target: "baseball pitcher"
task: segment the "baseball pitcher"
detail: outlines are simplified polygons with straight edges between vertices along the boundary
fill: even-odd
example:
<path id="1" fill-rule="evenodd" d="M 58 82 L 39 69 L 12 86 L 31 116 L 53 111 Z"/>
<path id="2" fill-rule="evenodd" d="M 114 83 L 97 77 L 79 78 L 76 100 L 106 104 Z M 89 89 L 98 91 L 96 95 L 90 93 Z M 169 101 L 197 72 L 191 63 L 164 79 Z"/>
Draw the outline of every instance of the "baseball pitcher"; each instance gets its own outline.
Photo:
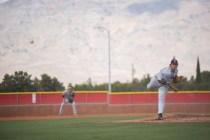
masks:
<path id="1" fill-rule="evenodd" d="M 148 83 L 147 87 L 148 91 L 149 89 L 158 88 L 158 120 L 162 120 L 163 119 L 163 115 L 162 115 L 164 111 L 165 105 L 165 100 L 167 92 L 169 87 L 176 92 L 178 91 L 173 85 L 172 83 L 178 83 L 182 80 L 182 76 L 177 76 L 178 72 L 178 68 L 177 70 L 178 65 L 178 61 L 176 59 L 172 59 L 170 64 L 169 67 L 164 68 L 158 72 L 158 73 L 154 75 L 149 83 Z"/>
<path id="2" fill-rule="evenodd" d="M 59 115 L 63 115 L 64 111 L 64 105 L 69 102 L 70 104 L 71 102 L 74 116 L 77 116 L 76 103 L 74 100 L 74 98 L 76 94 L 72 87 L 68 87 L 68 89 L 64 91 L 63 95 L 62 93 L 63 99 L 63 100 L 60 107 L 59 114 Z"/>

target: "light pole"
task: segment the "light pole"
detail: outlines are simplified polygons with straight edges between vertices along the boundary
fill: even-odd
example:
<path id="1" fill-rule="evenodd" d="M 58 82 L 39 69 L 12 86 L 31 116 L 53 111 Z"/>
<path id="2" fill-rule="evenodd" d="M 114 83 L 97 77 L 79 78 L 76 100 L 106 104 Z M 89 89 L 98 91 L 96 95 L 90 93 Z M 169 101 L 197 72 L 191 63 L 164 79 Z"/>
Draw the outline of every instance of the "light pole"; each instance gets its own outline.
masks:
<path id="1" fill-rule="evenodd" d="M 108 67 L 109 81 L 108 90 L 109 88 L 109 93 L 110 95 L 112 91 L 111 82 L 111 60 L 110 45 L 110 33 L 109 29 L 102 27 L 96 27 L 96 28 L 105 30 L 106 32 L 107 30 L 108 38 Z M 109 96 L 108 95 L 108 105 L 110 101 Z"/>

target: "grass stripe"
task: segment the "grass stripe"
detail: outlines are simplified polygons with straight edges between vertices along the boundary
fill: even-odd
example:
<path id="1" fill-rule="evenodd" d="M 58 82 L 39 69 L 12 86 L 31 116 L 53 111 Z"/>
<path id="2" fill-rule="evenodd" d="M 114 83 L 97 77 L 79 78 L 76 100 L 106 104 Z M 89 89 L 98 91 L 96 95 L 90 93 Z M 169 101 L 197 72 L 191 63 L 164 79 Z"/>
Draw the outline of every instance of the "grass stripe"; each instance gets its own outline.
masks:
<path id="1" fill-rule="evenodd" d="M 4 140 L 43 140 L 56 140 L 58 139 L 63 140 L 67 140 L 71 139 L 76 140 L 88 140 L 92 139 L 101 140 L 141 140 L 139 139 L 148 140 L 153 140 L 151 139 L 160 140 L 164 140 L 168 139 L 173 140 L 184 140 L 188 139 L 192 140 L 203 139 L 210 139 L 210 123 L 95 123 L 98 122 L 106 122 L 115 120 L 138 119 L 143 117 L 141 116 L 129 116 L 127 117 L 116 117 L 82 118 L 76 118 L 58 119 L 42 120 L 8 121 L 4 121 L 0 122 L 0 139 Z"/>

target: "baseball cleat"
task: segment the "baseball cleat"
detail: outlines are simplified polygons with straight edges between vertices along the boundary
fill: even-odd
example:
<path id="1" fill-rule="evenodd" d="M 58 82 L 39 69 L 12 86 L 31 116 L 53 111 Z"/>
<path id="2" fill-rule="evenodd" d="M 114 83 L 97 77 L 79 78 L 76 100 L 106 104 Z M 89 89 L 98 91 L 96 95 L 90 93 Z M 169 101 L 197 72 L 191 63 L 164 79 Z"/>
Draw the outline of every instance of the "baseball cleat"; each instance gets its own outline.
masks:
<path id="1" fill-rule="evenodd" d="M 158 113 L 158 116 L 157 120 L 163 120 L 163 117 L 161 112 L 159 115 Z"/>

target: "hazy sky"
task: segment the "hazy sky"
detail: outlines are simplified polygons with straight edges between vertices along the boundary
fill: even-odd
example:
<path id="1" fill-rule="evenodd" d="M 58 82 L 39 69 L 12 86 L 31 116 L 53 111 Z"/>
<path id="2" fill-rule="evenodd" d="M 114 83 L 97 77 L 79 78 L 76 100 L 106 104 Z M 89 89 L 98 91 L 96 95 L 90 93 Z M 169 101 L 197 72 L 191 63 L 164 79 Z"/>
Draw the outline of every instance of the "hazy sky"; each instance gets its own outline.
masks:
<path id="1" fill-rule="evenodd" d="M 131 81 L 131 77 L 132 63 L 136 72 L 134 76 L 139 79 L 148 74 L 152 76 L 161 69 L 169 65 L 171 59 L 175 56 L 179 62 L 179 74 L 189 78 L 196 75 L 196 63 L 198 55 L 200 60 L 201 71 L 205 70 L 210 71 L 210 58 L 209 54 L 210 50 L 210 0 L 101 0 L 68 0 L 14 0 L 6 1 L 2 0 L 0 3 L 0 80 L 3 80 L 4 74 L 14 74 L 14 72 L 19 70 L 26 71 L 34 77 L 40 78 L 40 75 L 45 73 L 52 77 L 56 77 L 61 82 L 65 85 L 70 82 L 79 84 L 86 81 L 90 77 L 94 83 L 100 83 L 108 82 L 108 37 L 107 30 L 110 31 L 111 61 L 111 76 L 112 82 L 119 81 L 124 82 Z M 108 30 L 100 29 L 96 27 L 102 27 Z"/>

